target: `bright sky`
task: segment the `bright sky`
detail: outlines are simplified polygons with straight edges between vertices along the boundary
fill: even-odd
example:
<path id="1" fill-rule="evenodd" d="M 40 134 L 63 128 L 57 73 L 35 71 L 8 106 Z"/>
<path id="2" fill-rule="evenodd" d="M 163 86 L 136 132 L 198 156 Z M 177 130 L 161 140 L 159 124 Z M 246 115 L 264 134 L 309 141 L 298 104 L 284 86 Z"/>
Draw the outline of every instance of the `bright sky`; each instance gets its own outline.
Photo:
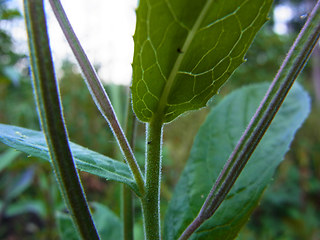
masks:
<path id="1" fill-rule="evenodd" d="M 285 5 L 280 5 L 275 8 L 273 13 L 274 15 L 275 20 L 274 31 L 279 34 L 285 34 L 288 32 L 288 28 L 287 24 L 294 16 L 292 8 L 288 5 L 287 5 L 283 4 Z"/>
<path id="2" fill-rule="evenodd" d="M 110 82 L 120 84 L 129 84 L 131 80 L 132 70 L 131 65 L 133 54 L 133 37 L 135 26 L 135 9 L 137 5 L 137 0 L 61 0 L 61 1 L 79 39 L 92 62 L 100 65 L 99 75 L 104 82 Z M 59 68 L 63 59 L 67 58 L 75 62 L 74 58 L 47 1 L 45 1 L 48 18 L 50 41 L 57 70 Z M 286 23 L 293 17 L 292 9 L 286 5 L 279 5 L 274 12 L 275 22 L 274 29 L 277 34 L 284 34 L 288 31 Z M 21 50 L 26 52 L 26 34 L 23 21 L 19 22 L 21 23 L 10 26 Z M 18 0 L 12 0 L 10 3 L 14 6 L 18 6 L 22 10 L 22 1 Z"/>
<path id="3" fill-rule="evenodd" d="M 137 0 L 122 0 L 118 1 L 106 0 L 107 1 L 99 0 L 61 0 L 62 3 L 72 25 L 82 45 L 87 53 L 89 58 L 93 63 L 101 66 L 99 73 L 100 77 L 106 82 L 111 82 L 119 84 L 129 84 L 131 80 L 131 76 L 132 72 L 131 65 L 133 53 L 133 41 L 132 37 L 134 33 L 135 23 L 135 9 L 137 4 Z M 47 1 L 45 1 L 48 18 L 50 41 L 53 53 L 53 57 L 56 62 L 58 67 L 62 59 L 66 58 L 75 61 L 70 50 Z M 24 27 L 24 21 L 13 29 L 14 36 L 21 42 L 26 41 L 26 35 L 25 30 L 20 27 Z M 10 3 L 22 9 L 22 1 L 15 0 Z"/>

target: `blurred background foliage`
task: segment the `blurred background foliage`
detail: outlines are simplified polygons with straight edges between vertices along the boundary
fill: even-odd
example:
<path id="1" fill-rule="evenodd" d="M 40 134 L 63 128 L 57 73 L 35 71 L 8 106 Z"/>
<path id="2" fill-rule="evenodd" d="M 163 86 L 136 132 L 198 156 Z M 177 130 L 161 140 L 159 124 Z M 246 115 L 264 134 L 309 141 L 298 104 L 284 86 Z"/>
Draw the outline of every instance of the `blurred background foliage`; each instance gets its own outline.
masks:
<path id="1" fill-rule="evenodd" d="M 240 233 L 238 239 L 258 239 L 264 240 L 279 239 L 284 240 L 305 239 L 320 240 L 320 128 L 319 124 L 320 104 L 320 54 L 317 48 L 299 80 L 310 93 L 313 105 L 312 111 L 307 121 L 298 133 L 285 160 L 278 170 L 272 182 L 262 198 L 261 203 L 252 216 L 249 222 Z M 187 160 L 194 136 L 211 108 L 225 95 L 234 89 L 246 84 L 272 80 L 279 66 L 305 19 L 302 15 L 308 12 L 313 1 L 278 1 L 274 5 L 290 4 L 296 14 L 288 24 L 288 34 L 278 35 L 273 32 L 273 19 L 267 23 L 257 36 L 246 57 L 248 61 L 240 67 L 207 108 L 186 114 L 164 128 L 164 145 L 162 195 L 162 216 L 171 197 L 172 191 Z M 48 163 L 6 147 L 0 143 L 0 239 L 57 239 L 55 213 L 57 209 L 64 212 L 65 208 L 61 199 L 50 167 Z M 22 17 L 18 10 L 8 8 L 5 1 L 0 2 L 0 122 L 38 130 L 39 126 L 30 77 L 27 57 L 15 51 L 14 40 L 8 31 L 1 27 L 5 23 Z M 83 81 L 77 66 L 68 60 L 65 60 L 58 72 L 61 95 L 63 100 L 63 107 L 70 140 L 106 155 L 121 160 L 117 145 L 107 124 L 95 106 Z M 82 181 L 87 192 L 88 200 L 108 205 L 120 217 L 120 194 L 121 186 L 86 173 L 81 173 Z M 122 125 L 124 123 L 127 100 L 128 86 L 105 85 Z M 139 162 L 143 168 L 145 127 L 139 123 L 135 151 Z M 136 239 L 142 239 L 141 216 L 139 212 L 139 203 L 136 201 Z"/>

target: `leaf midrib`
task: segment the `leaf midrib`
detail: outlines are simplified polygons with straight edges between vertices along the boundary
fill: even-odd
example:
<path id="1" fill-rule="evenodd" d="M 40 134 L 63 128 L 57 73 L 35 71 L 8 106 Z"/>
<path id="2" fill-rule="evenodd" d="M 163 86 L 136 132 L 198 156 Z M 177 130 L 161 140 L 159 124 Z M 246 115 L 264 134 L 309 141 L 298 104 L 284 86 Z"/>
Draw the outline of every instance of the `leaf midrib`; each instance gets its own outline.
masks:
<path id="1" fill-rule="evenodd" d="M 179 54 L 175 62 L 171 71 L 168 79 L 165 85 L 164 89 L 160 98 L 158 106 L 157 113 L 163 116 L 165 108 L 168 102 L 168 97 L 173 85 L 174 81 L 175 78 L 183 60 L 184 56 L 191 44 L 193 39 L 195 36 L 202 22 L 208 11 L 213 0 L 208 0 L 200 13 L 199 17 L 198 18 L 190 31 L 187 36 L 182 48 L 181 47 L 182 54 Z"/>

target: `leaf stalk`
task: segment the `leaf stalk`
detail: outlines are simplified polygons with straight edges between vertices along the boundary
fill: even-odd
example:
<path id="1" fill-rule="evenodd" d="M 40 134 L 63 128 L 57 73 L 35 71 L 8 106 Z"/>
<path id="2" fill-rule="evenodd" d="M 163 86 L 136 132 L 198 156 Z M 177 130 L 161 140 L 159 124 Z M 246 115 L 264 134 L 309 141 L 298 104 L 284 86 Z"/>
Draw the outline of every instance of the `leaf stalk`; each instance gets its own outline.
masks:
<path id="1" fill-rule="evenodd" d="M 82 239 L 100 239 L 94 224 L 78 174 L 75 166 L 74 161 L 69 145 L 68 137 L 63 118 L 57 83 L 55 76 L 47 32 L 47 29 L 42 0 L 24 0 L 24 9 L 28 35 L 31 63 L 33 78 L 33 82 L 38 110 L 42 128 L 45 134 L 52 162 L 52 166 L 62 194 L 72 218 L 74 224 Z"/>
<path id="2" fill-rule="evenodd" d="M 114 135 L 118 142 L 123 155 L 126 161 L 129 166 L 133 176 L 138 186 L 141 196 L 144 192 L 144 180 L 140 169 L 138 165 L 132 150 L 120 125 L 112 106 L 108 96 L 95 70 L 91 64 L 80 43 L 73 29 L 59 0 L 49 0 L 50 4 L 55 15 L 66 38 L 76 58 L 85 77 L 85 81 L 89 89 L 94 101 L 102 115 L 107 121 L 109 125 L 112 130 Z"/>
<path id="3" fill-rule="evenodd" d="M 249 124 L 229 158 L 204 203 L 198 215 L 195 219 L 186 229 L 179 238 L 181 240 L 188 239 L 194 231 L 198 229 L 202 223 L 213 215 L 227 195 L 236 180 L 263 136 L 280 107 L 291 87 L 299 74 L 305 65 L 313 49 L 319 40 L 320 32 L 320 1 L 317 1 L 304 26 L 295 40 L 266 94 Z"/>

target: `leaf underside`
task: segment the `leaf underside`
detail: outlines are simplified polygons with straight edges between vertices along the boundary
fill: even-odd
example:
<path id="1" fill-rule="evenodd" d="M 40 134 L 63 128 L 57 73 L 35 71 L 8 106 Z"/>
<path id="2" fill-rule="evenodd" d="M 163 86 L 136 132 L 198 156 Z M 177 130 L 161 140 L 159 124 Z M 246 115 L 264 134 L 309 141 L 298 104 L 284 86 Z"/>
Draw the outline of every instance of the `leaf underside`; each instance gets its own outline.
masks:
<path id="1" fill-rule="evenodd" d="M 137 193 L 137 187 L 131 176 L 130 170 L 128 168 L 124 163 L 117 161 L 103 155 L 71 142 L 69 143 L 76 163 L 76 167 L 80 170 L 99 176 L 108 180 L 112 180 L 124 183 L 131 187 Z M 41 132 L 10 125 L 0 124 L 0 141 L 9 146 L 33 156 L 41 158 L 50 161 L 50 158 L 47 145 L 44 134 Z"/>
<path id="2" fill-rule="evenodd" d="M 235 0 L 231 1 L 219 0 L 177 0 L 173 1 L 163 0 L 140 0 L 139 6 L 137 10 L 137 20 L 136 31 L 134 36 L 135 48 L 133 63 L 133 81 L 132 88 L 133 108 L 140 121 L 149 122 L 155 114 L 160 115 L 164 122 L 169 122 L 186 111 L 198 109 L 205 106 L 208 100 L 215 95 L 232 73 L 244 60 L 244 56 L 257 32 L 266 21 L 272 0 Z"/>
<path id="3" fill-rule="evenodd" d="M 228 96 L 214 108 L 208 116 L 206 121 L 199 131 L 191 151 L 190 157 L 177 185 L 165 217 L 165 239 L 171 240 L 177 239 L 182 232 L 192 221 L 198 213 L 210 189 L 217 178 L 224 165 L 226 160 L 231 153 L 257 107 L 259 102 L 263 97 L 267 89 L 268 84 L 257 84 L 237 90 Z M 290 92 L 267 132 L 226 198 L 213 216 L 208 220 L 192 235 L 191 239 L 212 240 L 220 239 L 229 240 L 234 239 L 243 225 L 247 222 L 252 212 L 257 205 L 265 188 L 270 182 L 277 167 L 283 159 L 285 154 L 288 150 L 295 133 L 300 127 L 310 111 L 310 100 L 307 93 L 297 84 Z"/>

